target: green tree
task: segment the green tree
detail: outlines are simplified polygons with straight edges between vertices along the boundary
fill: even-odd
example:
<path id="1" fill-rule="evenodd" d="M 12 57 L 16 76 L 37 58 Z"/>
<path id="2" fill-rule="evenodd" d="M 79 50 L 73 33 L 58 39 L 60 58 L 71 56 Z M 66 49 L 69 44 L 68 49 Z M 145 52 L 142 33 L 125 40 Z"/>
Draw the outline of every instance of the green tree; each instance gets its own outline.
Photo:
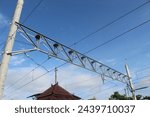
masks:
<path id="1" fill-rule="evenodd" d="M 111 95 L 109 99 L 110 100 L 131 100 L 132 98 L 131 97 L 127 97 L 124 95 L 119 94 L 119 92 L 113 92 L 115 93 Z"/>
<path id="2" fill-rule="evenodd" d="M 110 100 L 133 100 L 133 98 L 132 97 L 128 97 L 125 95 L 119 94 L 119 92 L 113 92 L 115 93 L 111 95 L 109 99 Z M 137 100 L 150 100 L 150 96 L 148 96 L 136 95 Z"/>
<path id="3" fill-rule="evenodd" d="M 142 100 L 143 96 L 141 95 L 136 95 L 137 100 Z"/>
<path id="4" fill-rule="evenodd" d="M 144 98 L 143 96 L 143 100 L 150 100 L 150 96 L 145 96 Z"/>

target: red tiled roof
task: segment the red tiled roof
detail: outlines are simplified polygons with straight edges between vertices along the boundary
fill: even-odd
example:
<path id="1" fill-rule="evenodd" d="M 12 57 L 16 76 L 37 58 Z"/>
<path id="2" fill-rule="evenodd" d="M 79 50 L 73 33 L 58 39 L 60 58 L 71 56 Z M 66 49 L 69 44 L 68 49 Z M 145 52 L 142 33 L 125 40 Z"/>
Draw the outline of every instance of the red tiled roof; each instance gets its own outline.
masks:
<path id="1" fill-rule="evenodd" d="M 81 98 L 70 93 L 60 86 L 59 86 L 57 82 L 55 85 L 53 85 L 45 91 L 44 92 L 40 94 L 34 95 L 37 99 L 38 100 L 77 100 L 81 99 Z"/>

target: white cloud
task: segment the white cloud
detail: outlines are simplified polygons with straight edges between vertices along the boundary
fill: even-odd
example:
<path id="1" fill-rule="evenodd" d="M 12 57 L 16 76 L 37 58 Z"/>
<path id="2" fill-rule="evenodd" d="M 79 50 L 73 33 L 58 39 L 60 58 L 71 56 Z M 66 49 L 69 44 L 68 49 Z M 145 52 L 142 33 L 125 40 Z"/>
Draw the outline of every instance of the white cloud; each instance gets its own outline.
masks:
<path id="1" fill-rule="evenodd" d="M 101 78 L 96 75 L 98 74 L 93 74 L 90 72 L 84 70 L 74 66 L 69 65 L 71 66 L 68 66 L 58 69 L 58 79 L 59 85 L 63 87 L 70 92 L 75 94 L 76 95 L 77 95 L 84 99 L 91 98 L 95 95 L 97 99 L 105 99 L 111 95 L 114 91 L 116 91 L 121 88 L 122 90 L 122 84 L 120 88 L 116 87 L 108 89 L 110 90 L 104 90 L 112 86 L 113 87 L 112 83 L 109 84 L 111 85 L 103 85 L 102 82 Z M 19 87 L 21 87 L 28 83 L 37 78 L 46 72 L 44 69 L 40 68 L 36 69 L 31 72 L 30 71 L 35 68 L 33 66 L 31 67 L 24 67 L 20 68 L 10 69 L 8 73 L 8 77 L 5 84 L 5 95 L 6 95 L 5 99 L 28 99 L 25 97 L 27 97 L 34 94 L 43 92 L 45 90 L 51 86 L 51 84 L 54 84 L 54 71 L 50 73 L 43 76 L 37 80 L 34 81 L 26 86 L 22 88 Z M 150 82 L 148 81 L 141 80 L 140 84 L 135 86 L 135 88 L 140 87 L 138 86 L 143 86 L 143 84 Z M 19 58 L 14 58 L 14 60 L 17 60 Z M 21 80 L 20 81 L 16 83 L 15 82 L 19 80 Z M 12 86 L 11 85 L 15 83 L 16 84 Z M 9 88 L 7 90 L 7 87 L 11 87 Z"/>
<path id="2" fill-rule="evenodd" d="M 136 94 L 140 94 L 144 96 L 149 96 L 150 94 L 150 77 L 145 77 L 147 78 L 144 78 L 138 82 L 136 82 L 135 87 L 135 89 L 139 89 L 140 90 L 136 90 Z"/>
<path id="3" fill-rule="evenodd" d="M 54 84 L 54 72 L 52 73 L 50 73 L 38 79 L 24 87 L 20 89 L 17 88 L 19 88 L 25 84 L 40 76 L 45 73 L 45 70 L 44 70 L 40 68 L 35 70 L 29 74 L 27 75 L 26 74 L 34 68 L 32 67 L 26 67 L 22 68 L 17 68 L 9 70 L 8 77 L 6 81 L 5 88 L 6 89 L 5 92 L 6 97 L 3 99 L 27 99 L 25 98 L 33 94 L 39 93 L 45 90 L 53 84 Z M 90 89 L 96 86 L 99 88 L 94 89 L 93 92 L 96 92 L 100 90 L 100 88 L 99 86 L 102 85 L 101 79 L 99 78 L 94 78 L 90 73 L 81 71 L 77 68 L 72 66 L 68 66 L 58 71 L 58 79 L 59 85 L 63 87 L 72 93 L 74 93 L 78 95 L 78 96 L 82 96 L 82 97 L 86 94 L 83 94 L 86 93 L 88 95 L 92 92 L 85 92 L 87 89 Z M 12 86 L 17 80 L 21 80 L 19 82 Z M 6 87 L 10 87 L 11 85 L 11 89 Z M 26 75 L 25 77 L 22 76 Z M 80 92 L 84 92 L 84 93 L 82 93 Z M 12 95 L 10 94 L 11 92 L 12 94 Z M 77 94 L 81 94 L 79 95 Z"/>
<path id="4" fill-rule="evenodd" d="M 40 92 L 41 90 L 45 90 L 50 84 L 49 76 L 47 75 L 44 76 L 38 80 L 36 80 L 25 87 L 21 87 L 24 86 L 26 84 L 30 82 L 41 75 L 42 74 L 46 73 L 45 72 L 44 70 L 40 68 L 35 70 L 34 69 L 33 71 L 34 67 L 24 67 L 20 68 L 10 69 L 8 72 L 8 76 L 5 82 L 5 88 L 4 95 L 7 96 L 3 99 L 14 99 L 12 98 L 19 99 L 27 99 L 25 98 L 33 94 L 38 93 L 38 91 Z"/>
<path id="5" fill-rule="evenodd" d="M 20 65 L 21 64 L 27 60 L 22 56 L 12 56 L 11 59 L 10 64 L 14 66 Z"/>
<path id="6" fill-rule="evenodd" d="M 150 76 L 144 78 L 140 80 L 138 81 L 140 82 L 136 82 L 136 88 L 146 87 L 150 85 Z"/>
<path id="7" fill-rule="evenodd" d="M 68 90 L 72 92 L 72 93 L 85 95 L 86 91 L 89 90 L 93 89 L 94 88 L 93 92 L 92 90 L 93 93 L 99 91 L 100 89 L 100 84 L 101 85 L 102 85 L 102 81 L 100 77 L 96 74 L 94 75 L 90 73 L 87 71 L 85 71 L 76 67 L 70 66 L 67 67 L 62 70 L 61 70 L 59 74 L 61 74 L 59 78 L 61 79 L 61 80 L 60 84 L 66 88 Z M 93 87 L 99 87 L 99 88 L 95 88 Z M 90 93 L 92 92 L 87 92 Z"/>

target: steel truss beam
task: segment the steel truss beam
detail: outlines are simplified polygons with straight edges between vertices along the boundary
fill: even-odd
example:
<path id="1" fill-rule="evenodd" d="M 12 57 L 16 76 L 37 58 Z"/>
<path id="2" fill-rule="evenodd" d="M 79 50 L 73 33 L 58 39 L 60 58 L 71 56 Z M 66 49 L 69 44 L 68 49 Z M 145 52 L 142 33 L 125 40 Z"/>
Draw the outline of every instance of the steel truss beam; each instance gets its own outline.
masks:
<path id="1" fill-rule="evenodd" d="M 129 84 L 128 76 L 106 65 L 85 55 L 75 50 L 60 43 L 46 36 L 25 26 L 21 24 L 16 22 L 17 27 L 18 25 L 19 30 L 28 40 L 30 44 L 32 44 L 34 50 L 41 52 L 51 57 L 54 57 L 62 60 L 66 62 L 70 63 L 88 70 L 96 73 L 101 74 L 101 76 L 113 79 L 127 84 L 128 86 Z M 13 55 L 13 52 L 10 53 Z"/>

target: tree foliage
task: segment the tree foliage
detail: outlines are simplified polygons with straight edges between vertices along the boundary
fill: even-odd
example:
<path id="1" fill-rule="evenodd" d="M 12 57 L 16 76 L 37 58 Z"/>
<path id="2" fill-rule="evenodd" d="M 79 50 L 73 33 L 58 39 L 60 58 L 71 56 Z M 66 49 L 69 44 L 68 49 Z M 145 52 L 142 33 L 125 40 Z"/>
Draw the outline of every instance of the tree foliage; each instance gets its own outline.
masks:
<path id="1" fill-rule="evenodd" d="M 115 93 L 111 95 L 109 99 L 110 100 L 133 100 L 133 98 L 132 97 L 128 97 L 125 95 L 123 95 L 118 92 L 113 92 Z M 136 95 L 137 100 L 150 100 L 150 96 L 148 96 Z"/>

